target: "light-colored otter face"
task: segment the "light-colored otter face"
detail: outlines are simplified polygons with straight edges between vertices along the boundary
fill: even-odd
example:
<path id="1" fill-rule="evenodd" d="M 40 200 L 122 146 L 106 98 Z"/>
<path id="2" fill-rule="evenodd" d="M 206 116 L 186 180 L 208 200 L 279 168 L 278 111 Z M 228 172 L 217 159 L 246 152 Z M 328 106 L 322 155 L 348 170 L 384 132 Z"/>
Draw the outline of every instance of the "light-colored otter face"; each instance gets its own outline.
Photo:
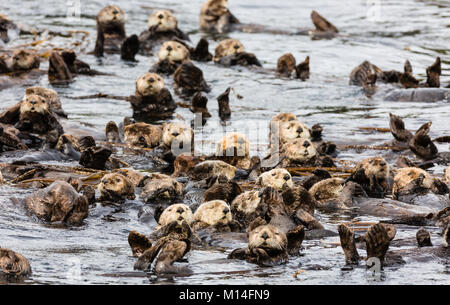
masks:
<path id="1" fill-rule="evenodd" d="M 154 12 L 153 13 L 149 18 L 147 24 L 148 29 L 155 27 L 155 31 L 158 32 L 165 32 L 173 30 L 177 30 L 178 22 L 176 18 L 170 11 L 166 10 L 159 10 Z"/>
<path id="2" fill-rule="evenodd" d="M 140 183 L 144 176 L 141 172 L 135 170 L 122 168 L 120 169 L 116 169 L 112 172 L 120 174 L 127 178 L 129 181 L 133 183 L 134 187 L 137 187 Z"/>
<path id="3" fill-rule="evenodd" d="M 172 147 L 172 143 L 178 143 L 177 146 L 183 143 L 186 145 L 190 145 L 191 141 L 192 141 L 193 133 L 192 129 L 188 126 L 181 123 L 174 122 L 176 123 L 171 123 L 164 125 L 162 135 L 162 140 L 163 144 L 167 147 Z"/>
<path id="4" fill-rule="evenodd" d="M 45 99 L 37 95 L 29 95 L 25 97 L 25 98 L 21 103 L 20 108 L 20 112 L 22 115 L 26 113 L 34 113 L 45 114 L 49 112 L 49 105 Z"/>
<path id="5" fill-rule="evenodd" d="M 263 187 L 272 187 L 276 189 L 282 189 L 285 184 L 289 187 L 293 187 L 293 184 L 292 179 L 290 174 L 287 170 L 283 169 L 273 169 L 269 171 L 261 174 L 258 179 L 258 184 Z"/>
<path id="6" fill-rule="evenodd" d="M 36 68 L 38 68 L 40 63 L 38 58 L 35 53 L 29 50 L 19 50 L 15 52 L 14 53 L 12 57 L 12 68 L 15 70 L 30 70 Z"/>
<path id="7" fill-rule="evenodd" d="M 222 58 L 223 57 L 232 55 L 245 52 L 245 50 L 244 46 L 239 40 L 233 39 L 225 39 L 220 42 L 217 46 L 215 50 L 214 60 L 218 60 Z"/>
<path id="8" fill-rule="evenodd" d="M 129 144 L 136 146 L 152 148 L 159 145 L 162 135 L 162 130 L 160 126 L 153 125 L 145 123 L 136 123 L 134 124 L 130 124 L 124 127 L 124 141 Z"/>
<path id="9" fill-rule="evenodd" d="M 282 251 L 286 250 L 287 246 L 287 236 L 276 227 L 271 225 L 264 225 L 256 228 L 249 233 L 248 244 L 249 249 L 259 248 L 268 249 L 278 250 Z"/>
<path id="10" fill-rule="evenodd" d="M 109 5 L 104 8 L 98 13 L 97 18 L 98 22 L 102 25 L 124 25 L 125 23 L 125 14 L 118 5 Z"/>
<path id="11" fill-rule="evenodd" d="M 310 188 L 309 193 L 317 200 L 327 200 L 337 198 L 339 197 L 344 187 L 344 180 L 340 178 L 329 178 L 318 182 Z"/>
<path id="12" fill-rule="evenodd" d="M 389 176 L 390 170 L 389 166 L 384 158 L 380 157 L 369 157 L 371 158 L 364 159 L 357 168 L 364 168 L 364 171 L 367 177 L 374 177 L 378 179 L 387 179 Z"/>
<path id="13" fill-rule="evenodd" d="M 237 133 L 230 133 L 225 135 L 217 145 L 216 156 L 229 156 L 248 157 L 249 155 L 250 143 L 245 135 Z"/>
<path id="14" fill-rule="evenodd" d="M 161 226 L 163 226 L 175 221 L 179 224 L 180 224 L 184 221 L 185 221 L 189 224 L 191 224 L 193 220 L 193 214 L 191 210 L 187 205 L 183 204 L 173 204 L 164 210 L 159 219 L 158 224 Z"/>
<path id="15" fill-rule="evenodd" d="M 204 161 L 196 165 L 192 170 L 195 179 L 201 180 L 209 178 L 214 176 L 218 177 L 221 176 L 225 176 L 228 180 L 232 180 L 235 176 L 236 171 L 236 167 L 232 166 L 225 162 L 217 160 L 207 160 L 209 161 Z"/>
<path id="16" fill-rule="evenodd" d="M 207 0 L 203 5 L 201 9 L 201 15 L 205 15 L 214 16 L 218 17 L 223 15 L 228 12 L 228 0 Z"/>
<path id="17" fill-rule="evenodd" d="M 298 139 L 294 139 L 282 145 L 282 150 L 286 158 L 291 161 L 296 162 L 303 163 L 308 161 L 316 157 L 318 153 L 315 147 L 311 141 L 307 139 Z"/>
<path id="18" fill-rule="evenodd" d="M 444 180 L 446 183 L 450 183 L 450 166 L 448 167 L 444 170 Z"/>
<path id="19" fill-rule="evenodd" d="M 421 186 L 425 188 L 431 188 L 433 181 L 433 177 L 428 173 L 424 170 L 419 168 L 413 167 L 400 168 L 394 178 L 393 190 L 393 194 L 397 193 L 401 191 L 412 181 L 418 179 L 422 174 L 425 177 Z"/>
<path id="20" fill-rule="evenodd" d="M 259 195 L 259 191 L 255 190 L 250 190 L 252 191 L 247 191 L 237 196 L 233 201 L 231 205 L 232 212 L 233 211 L 238 211 L 246 214 L 250 214 L 256 211 L 259 206 L 261 202 L 261 198 Z"/>
<path id="21" fill-rule="evenodd" d="M 158 53 L 158 57 L 160 61 L 166 60 L 166 59 L 172 62 L 181 62 L 185 61 L 189 59 L 189 52 L 187 48 L 183 45 L 182 44 L 175 41 L 166 41 L 161 47 Z"/>
<path id="22" fill-rule="evenodd" d="M 157 74 L 153 73 L 145 73 L 137 79 L 136 84 L 136 92 L 141 95 L 144 96 L 158 95 L 160 92 L 164 87 L 164 82 L 162 78 L 162 77 Z"/>
<path id="23" fill-rule="evenodd" d="M 284 123 L 292 121 L 297 121 L 297 117 L 294 114 L 290 113 L 280 113 L 272 118 L 272 119 L 270 122 L 272 126 L 272 123 Z"/>
<path id="24" fill-rule="evenodd" d="M 205 223 L 209 225 L 224 224 L 229 224 L 232 220 L 232 216 L 229 205 L 225 201 L 219 200 L 213 200 L 204 203 L 200 205 L 197 209 L 194 214 L 194 221 L 199 221 Z"/>
<path id="25" fill-rule="evenodd" d="M 279 124 L 279 128 L 280 142 L 283 143 L 288 142 L 289 140 L 302 138 L 300 139 L 310 139 L 310 132 L 307 126 L 297 120 L 293 120 Z"/>
<path id="26" fill-rule="evenodd" d="M 129 179 L 122 175 L 117 173 L 111 173 L 104 175 L 99 184 L 97 188 L 100 194 L 111 193 L 116 194 L 120 196 L 125 196 L 134 195 L 134 185 Z"/>

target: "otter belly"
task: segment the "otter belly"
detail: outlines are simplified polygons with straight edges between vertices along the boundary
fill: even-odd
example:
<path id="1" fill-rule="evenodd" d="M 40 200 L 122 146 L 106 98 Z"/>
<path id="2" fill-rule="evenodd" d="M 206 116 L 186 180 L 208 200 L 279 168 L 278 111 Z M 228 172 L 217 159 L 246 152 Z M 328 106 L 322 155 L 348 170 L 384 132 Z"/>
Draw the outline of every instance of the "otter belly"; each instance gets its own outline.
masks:
<path id="1" fill-rule="evenodd" d="M 413 205 L 389 199 L 363 198 L 365 199 L 358 200 L 357 206 L 358 208 L 358 212 L 365 215 L 369 215 L 379 217 L 390 217 L 394 218 L 399 217 L 424 216 L 437 211 L 428 207 L 420 206 Z"/>
<path id="2" fill-rule="evenodd" d="M 438 88 L 417 88 L 415 89 L 395 89 L 387 93 L 385 97 L 387 101 L 412 102 L 429 102 L 446 101 L 450 101 L 450 89 Z"/>

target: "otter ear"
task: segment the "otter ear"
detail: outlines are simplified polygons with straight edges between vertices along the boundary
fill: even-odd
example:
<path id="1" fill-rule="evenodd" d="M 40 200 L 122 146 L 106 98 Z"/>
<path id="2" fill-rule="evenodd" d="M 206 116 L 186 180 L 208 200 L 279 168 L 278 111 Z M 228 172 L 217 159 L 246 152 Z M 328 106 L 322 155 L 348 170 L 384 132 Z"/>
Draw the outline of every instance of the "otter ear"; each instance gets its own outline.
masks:
<path id="1" fill-rule="evenodd" d="M 25 96 L 27 95 L 31 95 L 35 93 L 35 92 L 34 88 L 27 88 L 25 91 Z"/>
<path id="2" fill-rule="evenodd" d="M 266 220 L 259 216 L 251 222 L 248 226 L 246 232 L 247 230 L 247 234 L 248 234 L 255 229 L 260 226 L 265 225 L 267 224 Z"/>

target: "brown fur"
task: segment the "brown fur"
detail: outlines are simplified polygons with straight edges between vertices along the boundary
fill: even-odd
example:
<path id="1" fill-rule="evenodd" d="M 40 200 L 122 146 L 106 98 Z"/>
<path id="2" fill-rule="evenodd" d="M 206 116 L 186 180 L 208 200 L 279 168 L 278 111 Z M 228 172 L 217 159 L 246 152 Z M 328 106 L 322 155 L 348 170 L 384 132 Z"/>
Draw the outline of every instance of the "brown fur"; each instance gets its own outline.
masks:
<path id="1" fill-rule="evenodd" d="M 26 277 L 30 276 L 32 272 L 30 264 L 27 258 L 20 254 L 11 250 L 4 248 L 0 248 L 0 278 L 13 279 L 19 277 Z"/>
<path id="2" fill-rule="evenodd" d="M 226 32 L 230 31 L 233 24 L 238 24 L 239 20 L 231 14 L 228 8 L 228 0 L 208 0 L 201 6 L 200 19 L 200 30 L 207 32 Z"/>
<path id="3" fill-rule="evenodd" d="M 126 198 L 131 200 L 135 199 L 134 186 L 132 182 L 126 177 L 120 174 L 116 173 L 112 173 L 104 175 L 98 187 L 100 194 L 99 201 L 113 201 L 111 202 L 124 201 Z"/>
<path id="4" fill-rule="evenodd" d="M 151 173 L 143 182 L 144 186 L 141 195 L 140 193 L 140 198 L 147 203 L 171 203 L 175 202 L 180 199 L 183 193 L 183 185 L 171 177 L 163 174 L 155 173 Z"/>
<path id="5" fill-rule="evenodd" d="M 124 127 L 124 140 L 125 142 L 135 146 L 139 146 L 151 148 L 158 146 L 161 140 L 162 136 L 162 129 L 160 126 L 143 123 L 134 123 L 136 124 L 131 124 Z"/>

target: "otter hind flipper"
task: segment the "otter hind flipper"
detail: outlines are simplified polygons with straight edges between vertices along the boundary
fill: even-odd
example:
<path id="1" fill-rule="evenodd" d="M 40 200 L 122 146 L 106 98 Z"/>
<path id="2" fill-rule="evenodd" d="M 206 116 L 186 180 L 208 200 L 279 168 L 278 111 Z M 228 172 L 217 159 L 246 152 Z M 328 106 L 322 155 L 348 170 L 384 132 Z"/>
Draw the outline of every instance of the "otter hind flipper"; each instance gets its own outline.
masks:
<path id="1" fill-rule="evenodd" d="M 340 239 L 341 246 L 344 252 L 345 256 L 346 265 L 357 265 L 359 264 L 360 258 L 356 248 L 356 245 L 354 233 L 347 225 L 344 224 L 340 224 L 338 228 Z"/>
<path id="2" fill-rule="evenodd" d="M 182 267 L 173 266 L 173 263 L 181 259 L 190 249 L 190 243 L 183 240 L 176 240 L 165 243 L 162 247 L 155 266 L 155 272 L 159 274 L 164 273 L 183 273 L 187 271 L 187 269 Z"/>
<path id="3" fill-rule="evenodd" d="M 127 38 L 123 43 L 121 47 L 120 54 L 121 52 L 121 59 L 131 61 L 136 61 L 134 56 L 138 53 L 139 49 L 139 40 L 138 36 L 134 34 Z"/>
<path id="4" fill-rule="evenodd" d="M 136 231 L 130 231 L 128 238 L 128 242 L 131 248 L 133 255 L 138 257 L 142 255 L 146 250 L 152 247 L 152 244 L 148 237 Z"/>
<path id="5" fill-rule="evenodd" d="M 305 231 L 303 225 L 300 225 L 294 229 L 287 232 L 286 235 L 288 242 L 288 244 L 287 249 L 289 254 L 294 255 L 298 255 L 300 248 L 305 236 Z"/>
<path id="6" fill-rule="evenodd" d="M 396 230 L 394 226 L 389 224 L 378 223 L 372 226 L 369 230 L 363 237 L 366 243 L 367 255 L 367 259 L 374 257 L 379 259 L 382 265 L 389 247 L 390 243 L 395 236 Z"/>

